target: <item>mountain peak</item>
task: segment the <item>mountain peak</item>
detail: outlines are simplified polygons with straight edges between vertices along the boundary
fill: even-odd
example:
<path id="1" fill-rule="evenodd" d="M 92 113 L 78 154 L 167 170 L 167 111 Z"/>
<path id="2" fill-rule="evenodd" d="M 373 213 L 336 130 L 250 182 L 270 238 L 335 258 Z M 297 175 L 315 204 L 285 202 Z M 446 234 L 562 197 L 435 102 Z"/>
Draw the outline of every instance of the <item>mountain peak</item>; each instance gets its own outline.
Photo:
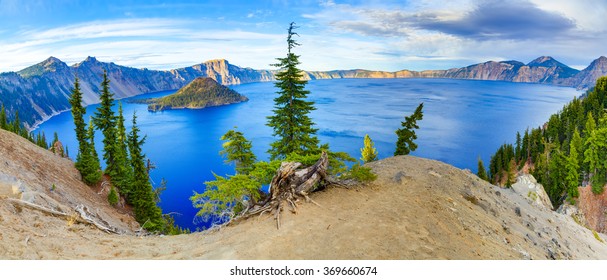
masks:
<path id="1" fill-rule="evenodd" d="M 34 76 L 40 76 L 47 72 L 55 72 L 59 69 L 64 68 L 69 68 L 66 64 L 57 58 L 52 56 L 43 61 L 39 63 L 26 68 L 16 72 L 23 77 L 28 78 Z"/>
<path id="2" fill-rule="evenodd" d="M 87 62 L 95 62 L 97 61 L 96 57 L 88 56 L 87 57 L 84 61 Z"/>
<path id="3" fill-rule="evenodd" d="M 43 61 L 42 63 L 46 64 L 55 63 L 61 63 L 62 61 L 55 57 L 51 56 L 50 57 Z"/>
<path id="4" fill-rule="evenodd" d="M 230 63 L 225 59 L 221 58 L 219 59 L 214 59 L 203 62 L 203 64 L 226 64 L 226 65 Z"/>
<path id="5" fill-rule="evenodd" d="M 594 60 L 590 65 L 591 66 L 598 64 L 607 64 L 607 57 L 603 56 L 600 56 L 600 57 Z"/>
<path id="6" fill-rule="evenodd" d="M 528 66 L 533 67 L 539 67 L 537 66 L 546 67 L 553 67 L 557 66 L 562 67 L 569 67 L 565 65 L 554 59 L 553 57 L 549 56 L 541 56 L 527 64 Z"/>

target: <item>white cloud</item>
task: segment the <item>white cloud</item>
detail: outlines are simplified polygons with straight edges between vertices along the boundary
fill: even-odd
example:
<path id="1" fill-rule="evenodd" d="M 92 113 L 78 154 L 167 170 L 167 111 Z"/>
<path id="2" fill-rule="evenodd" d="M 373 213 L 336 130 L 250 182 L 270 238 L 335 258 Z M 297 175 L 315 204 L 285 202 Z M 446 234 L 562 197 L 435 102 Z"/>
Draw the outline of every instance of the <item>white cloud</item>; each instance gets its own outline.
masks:
<path id="1" fill-rule="evenodd" d="M 359 5 L 337 4 L 331 1 L 324 4 L 322 10 L 316 13 L 303 15 L 312 21 L 311 26 L 329 26 L 324 36 L 348 37 L 357 42 L 350 42 L 351 46 L 371 44 L 375 47 L 365 52 L 358 52 L 361 56 L 382 62 L 378 64 L 390 70 L 406 68 L 416 70 L 459 67 L 488 60 L 507 60 L 514 59 L 527 62 L 541 55 L 551 55 L 565 63 L 576 65 L 585 65 L 598 56 L 607 54 L 604 47 L 607 43 L 607 18 L 605 18 L 607 3 L 603 0 L 578 1 L 556 0 L 518 0 L 514 2 L 506 2 L 494 0 L 470 0 L 448 1 L 423 0 L 406 3 L 377 3 L 367 1 Z M 520 21 L 514 18 L 520 17 Z"/>
<path id="2" fill-rule="evenodd" d="M 275 34 L 238 30 L 214 30 L 196 29 L 200 24 L 180 20 L 162 19 L 136 19 L 131 20 L 96 21 L 43 30 L 39 29 L 19 32 L 18 40 L 9 41 L 0 39 L 0 47 L 3 51 L 3 56 L 0 56 L 0 72 L 17 71 L 55 55 L 69 64 L 81 61 L 88 56 L 95 56 L 101 60 L 134 67 L 146 67 L 154 69 L 170 69 L 188 66 L 210 59 L 225 58 L 234 63 L 250 67 L 267 68 L 280 53 L 285 34 Z"/>

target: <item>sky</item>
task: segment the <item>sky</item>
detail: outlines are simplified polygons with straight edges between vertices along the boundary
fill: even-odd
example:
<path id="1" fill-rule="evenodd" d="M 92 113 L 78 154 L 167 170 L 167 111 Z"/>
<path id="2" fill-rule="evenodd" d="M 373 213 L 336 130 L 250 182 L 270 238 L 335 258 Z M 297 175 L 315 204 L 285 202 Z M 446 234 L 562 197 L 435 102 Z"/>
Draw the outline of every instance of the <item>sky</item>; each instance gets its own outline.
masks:
<path id="1" fill-rule="evenodd" d="M 286 55 L 286 34 L 290 21 L 298 25 L 296 40 L 302 45 L 292 51 L 301 56 L 301 69 L 309 70 L 361 69 L 395 71 L 403 69 L 418 70 L 455 68 L 486 61 L 518 60 L 527 63 L 540 56 L 548 55 L 574 68 L 582 69 L 595 59 L 607 53 L 607 0 L 459 0 L 445 1 L 425 0 L 413 1 L 371 0 L 349 1 L 328 0 L 186 1 L 123 0 L 119 1 L 38 0 L 0 0 L 0 72 L 17 71 L 53 56 L 71 65 L 92 56 L 99 60 L 132 67 L 166 70 L 190 66 L 207 60 L 223 58 L 235 65 L 257 69 L 271 69 L 275 59 Z"/>

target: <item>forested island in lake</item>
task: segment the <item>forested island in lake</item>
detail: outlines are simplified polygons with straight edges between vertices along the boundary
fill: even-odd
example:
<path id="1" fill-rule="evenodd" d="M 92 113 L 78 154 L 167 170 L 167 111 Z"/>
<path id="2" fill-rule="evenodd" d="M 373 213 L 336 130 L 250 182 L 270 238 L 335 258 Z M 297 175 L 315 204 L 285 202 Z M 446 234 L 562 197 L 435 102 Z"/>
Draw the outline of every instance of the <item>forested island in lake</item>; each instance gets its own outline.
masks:
<path id="1" fill-rule="evenodd" d="M 226 105 L 248 101 L 248 98 L 229 88 L 218 83 L 213 79 L 206 77 L 199 77 L 173 94 L 159 98 L 136 100 L 134 102 L 148 103 L 148 111 L 159 111 L 173 109 L 199 109 L 216 106 Z"/>

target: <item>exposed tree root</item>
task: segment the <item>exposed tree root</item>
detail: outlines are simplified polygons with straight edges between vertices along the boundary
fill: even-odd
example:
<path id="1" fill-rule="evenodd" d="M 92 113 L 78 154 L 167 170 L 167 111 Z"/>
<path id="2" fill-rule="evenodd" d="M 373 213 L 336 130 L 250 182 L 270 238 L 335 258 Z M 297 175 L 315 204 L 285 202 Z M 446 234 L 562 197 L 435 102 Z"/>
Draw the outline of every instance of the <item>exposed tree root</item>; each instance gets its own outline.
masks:
<path id="1" fill-rule="evenodd" d="M 273 179 L 270 185 L 269 196 L 262 202 L 249 208 L 240 216 L 237 219 L 247 218 L 251 216 L 259 214 L 260 216 L 267 212 L 274 213 L 274 219 L 276 220 L 277 228 L 280 229 L 281 223 L 281 213 L 285 206 L 290 208 L 291 213 L 298 214 L 297 202 L 302 198 L 307 202 L 311 202 L 320 207 L 318 203 L 309 198 L 308 194 L 314 190 L 314 188 L 320 185 L 328 185 L 337 183 L 337 181 L 329 178 L 327 175 L 328 163 L 328 156 L 324 151 L 319 160 L 313 165 L 306 168 L 299 169 L 303 164 L 296 162 L 283 162 Z"/>

